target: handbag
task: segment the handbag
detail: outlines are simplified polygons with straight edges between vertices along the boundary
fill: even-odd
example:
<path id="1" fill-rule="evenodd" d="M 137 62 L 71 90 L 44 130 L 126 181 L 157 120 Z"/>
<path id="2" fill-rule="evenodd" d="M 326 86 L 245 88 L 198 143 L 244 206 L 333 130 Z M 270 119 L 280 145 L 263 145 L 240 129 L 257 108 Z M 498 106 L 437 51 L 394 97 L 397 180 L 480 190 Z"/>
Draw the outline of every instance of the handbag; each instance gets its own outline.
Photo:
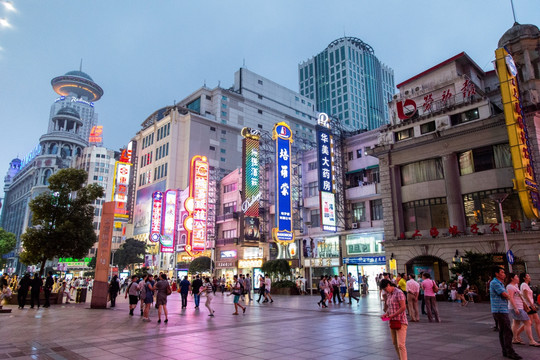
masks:
<path id="1" fill-rule="evenodd" d="M 390 320 L 390 328 L 396 330 L 402 329 L 401 328 L 401 321 L 397 320 Z"/>
<path id="2" fill-rule="evenodd" d="M 166 295 L 168 296 L 172 294 L 172 290 L 170 286 L 171 285 L 167 285 L 166 290 Z"/>
<path id="3" fill-rule="evenodd" d="M 435 281 L 433 280 L 432 279 L 433 284 L 432 289 L 434 293 L 437 293 L 439 289 Z"/>

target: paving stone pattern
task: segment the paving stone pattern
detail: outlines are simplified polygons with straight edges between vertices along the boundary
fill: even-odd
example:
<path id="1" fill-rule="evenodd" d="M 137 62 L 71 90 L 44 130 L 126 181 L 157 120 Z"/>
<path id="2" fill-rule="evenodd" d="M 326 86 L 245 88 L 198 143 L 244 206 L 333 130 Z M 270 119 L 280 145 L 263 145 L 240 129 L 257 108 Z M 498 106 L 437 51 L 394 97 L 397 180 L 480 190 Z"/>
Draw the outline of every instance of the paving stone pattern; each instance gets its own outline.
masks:
<path id="1" fill-rule="evenodd" d="M 0 314 L 0 359 L 96 359 L 103 360 L 124 359 L 313 359 L 397 359 L 387 324 L 380 320 L 381 304 L 374 292 L 352 304 L 330 305 L 328 309 L 321 309 L 317 307 L 318 296 L 275 296 L 272 304 L 247 303 L 246 315 L 232 316 L 234 309 L 231 296 L 216 294 L 213 303 L 216 313 L 214 318 L 209 317 L 202 297 L 200 309 L 196 310 L 190 296 L 187 310 L 181 310 L 180 296 L 176 293 L 169 297 L 169 323 L 157 324 L 157 310 L 152 309 L 149 323 L 142 322 L 138 307 L 133 317 L 128 315 L 128 305 L 123 296 L 118 298 L 116 309 L 98 310 L 89 309 L 89 303 L 57 305 L 47 309 L 30 309 L 18 310 L 16 306 L 7 306 L 13 309 L 12 314 Z M 503 359 L 498 341 L 498 333 L 492 330 L 493 323 L 488 303 L 470 304 L 466 307 L 450 303 L 438 303 L 442 323 L 429 323 L 424 315 L 419 323 L 410 323 L 407 338 L 408 359 L 418 360 L 429 359 Z M 515 345 L 516 351 L 526 359 L 540 359 L 540 349 L 524 345 Z"/>

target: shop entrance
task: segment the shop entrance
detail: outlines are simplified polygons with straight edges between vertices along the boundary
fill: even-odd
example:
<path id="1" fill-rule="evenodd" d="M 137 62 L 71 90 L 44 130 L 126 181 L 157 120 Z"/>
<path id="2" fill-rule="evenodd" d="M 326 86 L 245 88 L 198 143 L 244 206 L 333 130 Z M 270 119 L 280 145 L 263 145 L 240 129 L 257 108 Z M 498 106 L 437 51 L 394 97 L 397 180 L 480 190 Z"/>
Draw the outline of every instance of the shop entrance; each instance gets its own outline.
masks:
<path id="1" fill-rule="evenodd" d="M 449 270 L 448 263 L 441 259 L 437 257 L 433 256 L 418 256 L 408 261 L 406 264 L 407 274 L 412 273 L 418 278 L 421 273 L 426 272 L 430 274 L 431 278 L 439 282 L 443 280 L 448 282 L 449 278 Z"/>
<path id="2" fill-rule="evenodd" d="M 377 289 L 377 285 L 376 281 L 377 275 L 387 271 L 385 265 L 352 265 L 348 264 L 347 267 L 347 274 L 350 272 L 356 279 L 360 279 L 362 275 L 363 276 L 367 276 L 369 289 L 373 291 Z M 357 284 L 355 284 L 355 290 L 357 290 Z"/>

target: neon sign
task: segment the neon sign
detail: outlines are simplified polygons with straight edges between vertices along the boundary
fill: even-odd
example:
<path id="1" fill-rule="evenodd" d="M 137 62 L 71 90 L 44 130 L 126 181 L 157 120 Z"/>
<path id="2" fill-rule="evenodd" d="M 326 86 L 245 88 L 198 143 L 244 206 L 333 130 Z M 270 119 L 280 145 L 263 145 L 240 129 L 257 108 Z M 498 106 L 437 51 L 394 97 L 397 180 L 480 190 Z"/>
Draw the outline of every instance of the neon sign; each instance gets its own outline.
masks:
<path id="1" fill-rule="evenodd" d="M 89 101 L 83 100 L 85 99 L 75 97 L 71 97 L 70 99 L 70 103 L 71 102 L 81 103 L 89 106 L 94 107 L 94 103 Z M 65 96 L 61 96 L 56 99 L 55 98 L 55 103 L 57 102 L 66 100 L 66 98 Z"/>
<path id="2" fill-rule="evenodd" d="M 162 217 L 163 218 L 162 225 L 162 235 L 160 239 L 161 246 L 160 247 L 160 251 L 163 253 L 174 253 L 174 246 L 176 230 L 177 206 L 177 202 L 178 192 L 175 190 L 167 190 L 165 193 L 165 204 Z"/>
<path id="3" fill-rule="evenodd" d="M 21 160 L 21 169 L 23 168 L 29 163 L 36 157 L 40 155 L 42 151 L 42 147 L 41 144 L 37 144 L 36 147 Z"/>
<path id="4" fill-rule="evenodd" d="M 275 140 L 276 158 L 276 190 L 275 194 L 276 218 L 276 227 L 273 227 L 272 234 L 275 241 L 281 243 L 288 243 L 294 241 L 291 184 L 291 144 L 293 141 L 292 132 L 289 126 L 285 122 L 281 122 L 274 125 L 272 139 Z"/>
<path id="5" fill-rule="evenodd" d="M 90 143 L 101 143 L 103 139 L 101 135 L 102 135 L 103 131 L 103 126 L 93 126 L 90 133 L 89 140 Z"/>
<path id="6" fill-rule="evenodd" d="M 153 192 L 152 199 L 151 220 L 150 231 L 150 235 L 149 237 L 150 241 L 155 242 L 159 241 L 161 236 L 162 207 L 163 197 L 163 193 L 159 191 Z"/>
<path id="7" fill-rule="evenodd" d="M 243 166 L 242 196 L 243 202 L 241 207 L 243 214 L 243 220 L 241 223 L 244 242 L 254 242 L 258 241 L 260 236 L 259 229 L 259 201 L 261 196 L 259 183 L 260 179 L 260 159 L 259 161 L 260 133 L 257 129 L 243 128 L 241 133 L 244 138 L 242 142 L 242 146 L 243 158 L 242 156 Z"/>
<path id="8" fill-rule="evenodd" d="M 196 155 L 192 158 L 190 172 L 189 195 L 184 204 L 186 210 L 188 211 L 189 215 L 184 221 L 184 227 L 188 232 L 188 238 L 185 248 L 188 253 L 193 256 L 193 252 L 201 252 L 206 249 L 208 210 L 208 197 L 209 175 L 209 163 L 205 156 Z"/>
<path id="9" fill-rule="evenodd" d="M 334 187 L 334 141 L 330 129 L 330 125 L 327 114 L 321 113 L 319 117 L 318 125 L 316 126 L 318 157 L 319 200 L 322 230 L 327 231 L 335 232 L 337 230 L 336 225 L 336 219 Z"/>
<path id="10" fill-rule="evenodd" d="M 115 177 L 113 183 L 112 196 L 112 200 L 115 201 L 115 216 L 120 217 L 128 217 L 127 205 L 128 201 L 128 192 L 130 181 L 130 176 L 131 164 L 116 161 L 115 166 Z"/>
<path id="11" fill-rule="evenodd" d="M 537 183 L 535 177 L 534 164 L 531 152 L 531 145 L 528 130 L 525 124 L 518 84 L 517 72 L 515 64 L 512 57 L 509 53 L 506 48 L 500 48 L 495 51 L 496 57 L 496 66 L 500 84 L 501 94 L 508 134 L 510 148 L 515 177 L 515 187 L 518 193 L 519 199 L 525 214 L 530 219 L 539 217 L 539 212 L 540 198 Z"/>

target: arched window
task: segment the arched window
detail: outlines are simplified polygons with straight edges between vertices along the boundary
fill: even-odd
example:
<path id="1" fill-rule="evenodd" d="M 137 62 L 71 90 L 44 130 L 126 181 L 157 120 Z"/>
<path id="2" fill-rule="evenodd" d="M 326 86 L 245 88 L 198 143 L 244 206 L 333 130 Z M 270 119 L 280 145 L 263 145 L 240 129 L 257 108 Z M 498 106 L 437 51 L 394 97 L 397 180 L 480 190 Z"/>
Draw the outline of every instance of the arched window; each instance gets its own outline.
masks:
<path id="1" fill-rule="evenodd" d="M 82 155 L 82 149 L 79 147 L 77 147 L 76 150 L 76 156 L 79 157 Z"/>
<path id="2" fill-rule="evenodd" d="M 42 178 L 42 185 L 49 185 L 48 180 L 49 177 L 51 176 L 52 172 L 50 169 L 48 169 L 44 171 Z"/>
<path id="3" fill-rule="evenodd" d="M 72 155 L 71 149 L 69 145 L 65 145 L 62 147 L 61 154 L 61 158 L 64 159 L 68 157 L 71 157 Z"/>
<path id="4" fill-rule="evenodd" d="M 55 143 L 51 143 L 49 146 L 48 154 L 57 154 L 58 150 L 58 145 Z"/>

